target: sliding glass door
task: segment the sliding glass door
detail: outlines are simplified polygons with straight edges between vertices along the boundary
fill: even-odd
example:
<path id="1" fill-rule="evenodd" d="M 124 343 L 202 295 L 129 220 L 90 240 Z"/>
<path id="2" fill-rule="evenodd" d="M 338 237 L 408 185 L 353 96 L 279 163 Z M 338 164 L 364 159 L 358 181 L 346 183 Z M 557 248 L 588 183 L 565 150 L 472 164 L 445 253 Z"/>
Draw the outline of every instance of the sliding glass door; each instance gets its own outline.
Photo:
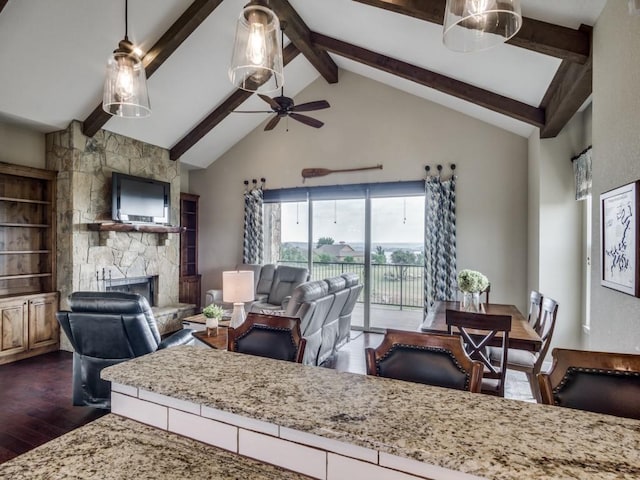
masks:
<path id="1" fill-rule="evenodd" d="M 409 196 L 405 197 L 371 198 L 371 262 L 369 279 L 370 291 L 369 325 L 371 329 L 396 328 L 416 331 L 423 318 L 424 285 L 424 196 Z"/>
<path id="2" fill-rule="evenodd" d="M 377 331 L 387 328 L 416 330 L 422 321 L 424 294 L 423 268 L 424 262 L 424 189 L 422 182 L 289 189 L 265 194 L 264 216 L 265 236 L 265 262 L 308 266 L 313 281 L 350 272 L 356 272 L 365 286 L 352 315 L 352 328 Z"/>

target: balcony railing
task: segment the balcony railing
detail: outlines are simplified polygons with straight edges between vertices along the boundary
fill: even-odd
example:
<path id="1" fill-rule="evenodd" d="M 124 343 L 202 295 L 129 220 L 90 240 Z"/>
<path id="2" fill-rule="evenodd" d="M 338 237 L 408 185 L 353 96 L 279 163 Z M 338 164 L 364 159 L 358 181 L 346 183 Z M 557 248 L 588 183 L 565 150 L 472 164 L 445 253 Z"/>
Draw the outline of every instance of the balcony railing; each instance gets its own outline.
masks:
<path id="1" fill-rule="evenodd" d="M 396 306 L 402 309 L 403 307 L 422 308 L 424 301 L 424 290 L 423 269 L 422 265 L 396 264 L 371 264 L 370 300 L 372 304 Z M 364 282 L 364 263 L 332 262 L 313 262 L 312 279 L 316 280 L 339 275 L 343 273 L 352 272 L 358 274 L 360 281 Z M 307 262 L 297 262 L 283 261 L 278 264 L 297 266 L 307 266 Z M 362 293 L 358 301 L 364 302 L 364 293 Z"/>

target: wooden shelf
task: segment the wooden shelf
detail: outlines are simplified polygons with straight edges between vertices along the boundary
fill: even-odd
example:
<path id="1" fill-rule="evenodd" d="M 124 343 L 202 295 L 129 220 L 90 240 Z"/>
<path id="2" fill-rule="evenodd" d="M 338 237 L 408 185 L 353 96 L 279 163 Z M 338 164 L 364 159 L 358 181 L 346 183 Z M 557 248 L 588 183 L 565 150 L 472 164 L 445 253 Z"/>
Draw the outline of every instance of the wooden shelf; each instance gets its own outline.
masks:
<path id="1" fill-rule="evenodd" d="M 50 205 L 51 203 L 52 202 L 40 200 L 36 200 L 20 198 L 8 197 L 4 197 L 0 196 L 0 201 L 4 201 L 22 203 L 38 204 L 45 205 Z"/>
<path id="2" fill-rule="evenodd" d="M 28 274 L 10 275 L 6 275 L 0 276 L 0 280 L 9 280 L 20 279 L 33 278 L 46 277 L 50 277 L 53 275 L 50 273 L 38 273 L 36 274 Z"/>
<path id="3" fill-rule="evenodd" d="M 51 252 L 50 250 L 2 250 L 4 251 L 0 251 L 0 255 L 22 254 L 47 254 Z"/>
<path id="4" fill-rule="evenodd" d="M 41 224 L 19 223 L 8 223 L 2 222 L 1 224 L 0 222 L 0 227 L 14 227 L 35 228 L 48 228 L 52 225 L 46 224 Z"/>
<path id="5" fill-rule="evenodd" d="M 181 233 L 184 227 L 176 226 L 151 225 L 141 224 L 134 224 L 110 222 L 106 222 L 104 223 L 91 223 L 87 224 L 87 228 L 91 231 L 104 231 L 127 232 L 158 233 Z"/>

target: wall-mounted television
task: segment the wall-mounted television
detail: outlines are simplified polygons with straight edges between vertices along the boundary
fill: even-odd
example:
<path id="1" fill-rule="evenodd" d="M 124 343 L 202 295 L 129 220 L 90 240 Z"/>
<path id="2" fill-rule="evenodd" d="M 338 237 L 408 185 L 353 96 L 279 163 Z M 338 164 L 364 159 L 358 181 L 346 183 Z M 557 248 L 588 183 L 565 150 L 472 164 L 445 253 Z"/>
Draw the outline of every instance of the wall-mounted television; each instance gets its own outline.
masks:
<path id="1" fill-rule="evenodd" d="M 112 177 L 112 220 L 125 223 L 170 224 L 170 183 L 113 172 Z"/>

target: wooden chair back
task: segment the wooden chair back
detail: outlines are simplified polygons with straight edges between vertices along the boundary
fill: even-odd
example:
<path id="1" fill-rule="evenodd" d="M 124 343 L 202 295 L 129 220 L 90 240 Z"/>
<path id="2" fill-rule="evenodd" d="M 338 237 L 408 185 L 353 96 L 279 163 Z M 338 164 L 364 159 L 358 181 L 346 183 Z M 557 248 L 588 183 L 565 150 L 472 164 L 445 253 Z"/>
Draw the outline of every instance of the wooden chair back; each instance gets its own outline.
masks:
<path id="1" fill-rule="evenodd" d="M 540 309 L 540 313 L 539 320 L 536 326 L 536 332 L 540 335 L 542 342 L 541 350 L 537 354 L 537 358 L 534 370 L 536 373 L 540 372 L 541 367 L 550 345 L 553 333 L 555 328 L 558 310 L 558 303 L 551 298 L 548 297 L 543 299 Z"/>
<path id="2" fill-rule="evenodd" d="M 490 284 L 479 294 L 485 294 L 485 302 L 483 303 L 490 303 L 489 298 L 491 289 L 491 285 Z"/>
<path id="3" fill-rule="evenodd" d="M 455 336 L 393 330 L 388 329 L 382 342 L 377 348 L 367 348 L 365 352 L 368 375 L 380 376 L 419 383 L 474 392 L 480 392 L 482 376 L 482 364 L 471 359 L 465 351 L 460 337 Z"/>
<path id="4" fill-rule="evenodd" d="M 303 358 L 306 345 L 306 341 L 301 334 L 299 318 L 253 313 L 249 313 L 244 323 L 236 328 L 228 328 L 228 351 L 251 354 L 271 358 L 301 363 Z"/>
<path id="5" fill-rule="evenodd" d="M 539 292 L 533 289 L 530 294 L 530 303 L 528 317 L 528 322 L 535 331 L 540 320 L 541 310 L 541 306 L 544 296 Z"/>
<path id="6" fill-rule="evenodd" d="M 637 401 L 640 397 L 640 355 L 563 349 L 556 348 L 552 351 L 553 363 L 551 370 L 547 373 L 540 373 L 538 377 L 543 403 L 629 418 L 640 419 L 640 405 Z"/>
<path id="7" fill-rule="evenodd" d="M 462 338 L 467 353 L 472 359 L 480 361 L 483 365 L 483 377 L 488 380 L 493 380 L 483 382 L 482 392 L 500 396 L 504 396 L 504 389 L 509 342 L 509 335 L 512 319 L 510 315 L 494 315 L 446 309 L 446 322 L 449 333 L 459 333 Z M 487 347 L 491 345 L 502 346 L 501 357 L 495 366 L 489 358 Z"/>

